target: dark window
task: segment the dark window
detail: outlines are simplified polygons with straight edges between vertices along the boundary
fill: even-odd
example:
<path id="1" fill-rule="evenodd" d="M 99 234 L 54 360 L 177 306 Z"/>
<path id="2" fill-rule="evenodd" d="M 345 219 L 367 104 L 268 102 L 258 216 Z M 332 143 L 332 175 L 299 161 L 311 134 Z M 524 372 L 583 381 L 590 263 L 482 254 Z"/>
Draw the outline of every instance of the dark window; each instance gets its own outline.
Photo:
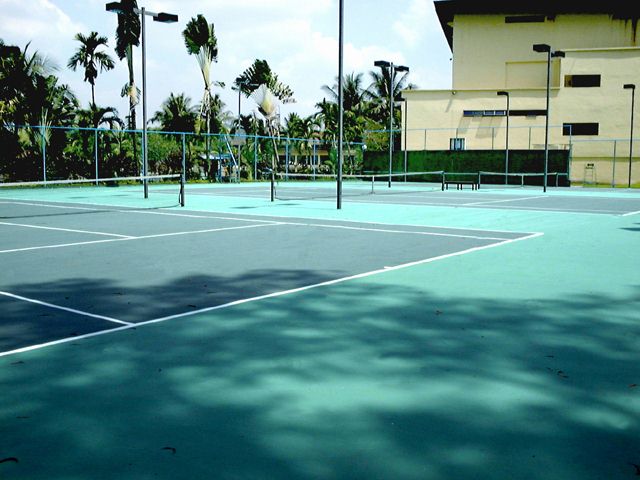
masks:
<path id="1" fill-rule="evenodd" d="M 545 21 L 545 15 L 521 15 L 517 16 L 505 16 L 505 23 L 541 23 Z"/>
<path id="2" fill-rule="evenodd" d="M 506 110 L 463 110 L 463 117 L 479 117 L 506 116 Z M 546 115 L 546 110 L 534 110 L 531 109 L 527 110 L 509 110 L 509 116 L 542 116 Z"/>
<path id="3" fill-rule="evenodd" d="M 510 110 L 510 116 L 524 116 L 528 117 L 537 116 L 545 116 L 546 114 L 546 110 Z"/>
<path id="4" fill-rule="evenodd" d="M 594 135 L 599 135 L 599 123 L 563 123 L 563 135 L 567 136 Z"/>
<path id="5" fill-rule="evenodd" d="M 565 87 L 579 88 L 586 87 L 600 87 L 601 83 L 601 75 L 565 75 Z"/>
<path id="6" fill-rule="evenodd" d="M 450 138 L 450 150 L 457 151 L 465 150 L 465 138 Z"/>

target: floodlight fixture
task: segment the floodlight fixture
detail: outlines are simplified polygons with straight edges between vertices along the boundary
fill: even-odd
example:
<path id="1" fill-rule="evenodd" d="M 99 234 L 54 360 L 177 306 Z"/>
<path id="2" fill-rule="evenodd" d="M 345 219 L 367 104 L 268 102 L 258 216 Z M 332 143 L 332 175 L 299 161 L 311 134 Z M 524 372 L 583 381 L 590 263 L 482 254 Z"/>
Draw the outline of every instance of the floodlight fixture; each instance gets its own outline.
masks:
<path id="1" fill-rule="evenodd" d="M 551 49 L 550 45 L 546 44 L 534 44 L 533 47 L 533 51 L 540 53 L 546 52 L 550 52 L 552 50 Z"/>
<path id="2" fill-rule="evenodd" d="M 174 23 L 178 22 L 178 15 L 168 13 L 164 12 L 161 12 L 153 16 L 153 20 L 157 22 L 164 23 Z"/>
<path id="3" fill-rule="evenodd" d="M 391 66 L 393 64 L 390 62 L 382 60 L 379 60 L 374 62 L 374 66 L 383 68 L 387 68 Z"/>
<path id="4" fill-rule="evenodd" d="M 401 65 L 399 65 L 394 67 L 396 72 L 409 72 L 409 67 Z"/>

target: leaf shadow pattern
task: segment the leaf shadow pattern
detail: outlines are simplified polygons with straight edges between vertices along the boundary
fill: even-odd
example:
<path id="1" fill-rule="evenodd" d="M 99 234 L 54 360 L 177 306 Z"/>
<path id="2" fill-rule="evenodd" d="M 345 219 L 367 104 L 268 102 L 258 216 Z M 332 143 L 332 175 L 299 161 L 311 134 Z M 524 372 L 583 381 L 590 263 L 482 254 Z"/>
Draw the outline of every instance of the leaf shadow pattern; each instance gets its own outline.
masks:
<path id="1" fill-rule="evenodd" d="M 0 453 L 21 459 L 19 464 L 0 465 L 7 478 L 230 479 L 501 479 L 505 478 L 556 479 L 630 479 L 640 455 L 638 392 L 628 386 L 639 380 L 637 349 L 640 327 L 633 313 L 640 302 L 640 289 L 636 285 L 633 295 L 619 298 L 597 295 L 534 302 L 535 308 L 519 299 L 476 298 L 469 294 L 446 297 L 433 293 L 428 286 L 400 286 L 371 279 L 361 279 L 106 335 L 2 359 L 0 373 L 4 393 L 0 398 Z M 204 278 L 182 278 L 184 286 L 203 282 Z M 239 289 L 247 279 L 225 279 Z M 177 299 L 169 295 L 157 300 L 171 305 Z"/>

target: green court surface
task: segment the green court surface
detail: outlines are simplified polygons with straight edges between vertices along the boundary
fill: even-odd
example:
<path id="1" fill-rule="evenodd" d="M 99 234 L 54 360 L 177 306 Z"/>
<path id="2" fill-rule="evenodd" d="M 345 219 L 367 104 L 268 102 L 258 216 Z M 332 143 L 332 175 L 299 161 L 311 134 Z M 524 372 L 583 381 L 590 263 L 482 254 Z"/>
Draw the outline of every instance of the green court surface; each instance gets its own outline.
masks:
<path id="1" fill-rule="evenodd" d="M 348 199 L 339 212 L 331 201 L 268 201 L 268 196 L 241 196 L 236 189 L 263 189 L 264 185 L 187 187 L 187 206 L 179 209 L 175 196 L 153 191 L 146 202 L 135 187 L 112 190 L 0 191 L 0 222 L 8 229 L 1 277 L 5 292 L 46 302 L 26 305 L 20 298 L 3 296 L 0 341 L 28 332 L 36 341 L 0 357 L 0 479 L 427 479 L 623 480 L 636 477 L 640 468 L 640 207 L 640 192 L 550 190 L 551 207 L 540 204 L 540 191 L 430 192 L 423 202 L 394 195 Z M 81 320 L 70 310 L 56 310 L 55 322 L 71 322 L 93 334 L 37 340 L 50 305 L 65 305 L 65 297 L 104 280 L 124 289 L 131 280 L 124 274 L 141 259 L 166 265 L 134 282 L 140 305 L 108 304 L 97 293 L 91 307 L 80 299 L 68 307 L 125 320 L 127 324 L 100 328 L 98 317 Z M 179 243 L 126 240 L 101 243 L 105 272 L 71 265 L 91 244 L 35 250 L 27 271 L 14 278 L 15 249 L 86 242 L 86 232 L 125 236 L 185 233 Z M 270 227 L 240 230 L 229 238 L 216 231 L 193 235 L 200 217 L 283 223 L 275 227 L 285 238 L 293 224 L 313 226 L 303 246 L 274 234 Z M 216 288 L 232 292 L 207 307 L 200 296 L 195 311 L 188 311 L 196 290 L 172 282 L 202 273 L 223 278 Z M 255 266 L 275 272 L 283 265 L 300 276 L 272 286 L 259 279 L 248 286 L 223 281 L 226 274 L 238 277 Z M 430 235 L 427 243 L 399 242 L 394 235 L 408 230 Z M 68 271 L 74 288 L 56 285 L 56 270 Z M 132 224 L 128 210 L 154 206 Z M 163 283 L 157 294 L 142 295 L 145 285 L 155 288 Z M 16 211 L 15 203 L 31 205 L 35 212 Z M 147 215 L 163 215 L 158 223 L 146 224 Z M 27 285 L 29 289 L 11 292 L 6 287 Z M 88 219 L 84 230 L 71 222 Z M 376 261 L 379 251 L 392 253 Z"/>

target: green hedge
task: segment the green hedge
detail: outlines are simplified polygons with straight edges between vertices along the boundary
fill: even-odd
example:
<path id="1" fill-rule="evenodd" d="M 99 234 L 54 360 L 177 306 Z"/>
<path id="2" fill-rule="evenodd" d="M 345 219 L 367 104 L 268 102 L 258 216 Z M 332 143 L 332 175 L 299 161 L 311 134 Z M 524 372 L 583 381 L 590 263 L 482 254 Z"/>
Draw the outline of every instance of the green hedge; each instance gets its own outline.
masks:
<path id="1" fill-rule="evenodd" d="M 498 150 L 475 150 L 453 151 L 408 151 L 407 168 L 408 172 L 437 171 L 443 170 L 450 174 L 458 172 L 469 173 L 475 173 L 479 171 L 496 172 L 505 172 L 505 152 Z M 509 150 L 509 172 L 516 173 L 542 173 L 544 169 L 544 151 L 520 150 Z M 363 173 L 387 173 L 389 168 L 389 158 L 388 151 L 366 151 L 363 160 Z M 550 150 L 548 154 L 548 172 L 568 173 L 569 157 L 569 150 Z M 394 152 L 392 163 L 393 172 L 404 173 L 404 152 Z M 561 177 L 560 185 L 567 186 L 567 177 Z"/>

